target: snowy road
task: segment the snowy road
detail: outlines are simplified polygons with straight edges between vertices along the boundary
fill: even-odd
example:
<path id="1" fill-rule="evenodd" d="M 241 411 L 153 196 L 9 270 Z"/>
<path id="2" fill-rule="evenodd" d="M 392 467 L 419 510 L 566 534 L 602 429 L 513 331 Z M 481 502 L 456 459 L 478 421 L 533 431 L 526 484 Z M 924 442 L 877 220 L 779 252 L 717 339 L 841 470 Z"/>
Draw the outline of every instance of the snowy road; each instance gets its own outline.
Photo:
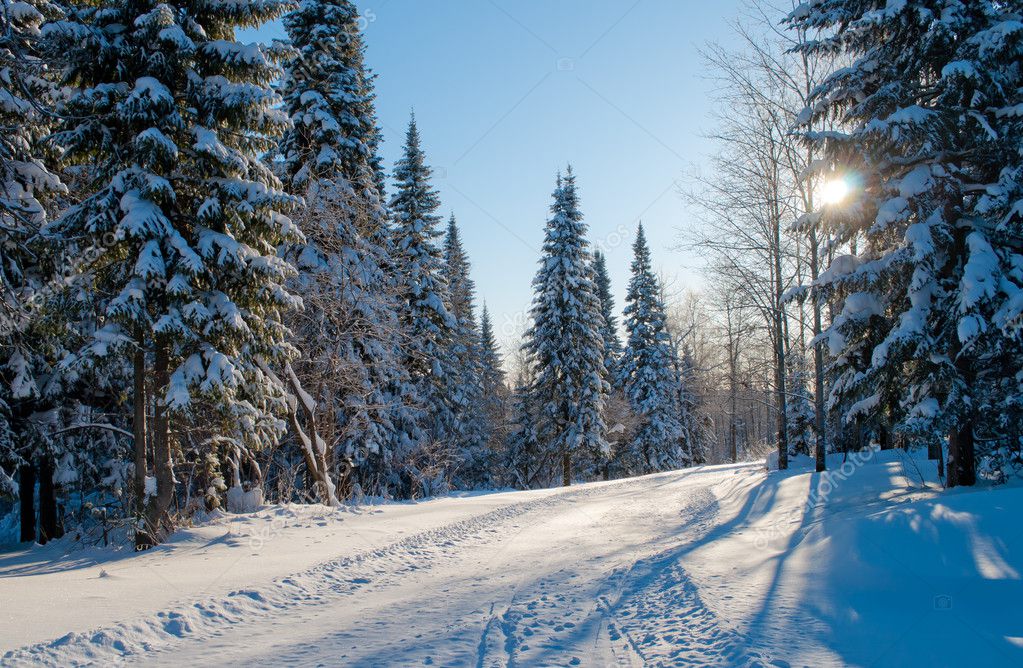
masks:
<path id="1" fill-rule="evenodd" d="M 191 665 L 215 660 L 219 665 L 488 666 L 561 666 L 722 665 L 734 666 L 925 665 L 955 620 L 934 614 L 936 596 L 954 593 L 956 613 L 985 631 L 991 665 L 1011 665 L 1023 656 L 1023 632 L 1006 612 L 1020 599 L 1020 556 L 1011 537 L 991 536 L 1001 518 L 969 514 L 968 507 L 989 492 L 952 496 L 968 508 L 942 516 L 933 488 L 911 480 L 917 466 L 894 460 L 866 464 L 847 482 L 833 484 L 825 502 L 807 506 L 808 493 L 822 479 L 809 473 L 766 474 L 756 465 L 725 466 L 559 490 L 483 495 L 354 511 L 271 509 L 197 530 L 168 551 L 67 571 L 28 562 L 28 555 L 0 560 L 0 594 L 16 604 L 4 627 L 5 664 L 119 663 L 144 659 L 147 665 Z M 54 623 L 74 632 L 63 637 L 13 626 L 26 615 L 44 614 L 21 601 L 22 593 L 59 586 L 69 591 L 79 610 L 54 612 Z M 932 541 L 926 526 L 893 557 L 890 536 L 870 533 L 922 520 L 937 532 Z M 1003 512 L 1012 514 L 1023 490 L 999 490 Z M 161 579 L 177 583 L 175 599 L 146 575 L 165 567 Z M 920 583 L 907 578 L 893 559 L 910 560 Z M 195 583 L 205 572 L 219 576 L 202 588 Z M 890 576 L 863 582 L 878 567 Z M 942 570 L 932 574 L 922 559 L 934 561 Z M 114 607 L 97 592 L 109 587 Z M 912 622 L 917 632 L 904 638 L 903 628 Z"/>
<path id="2" fill-rule="evenodd" d="M 652 575 L 660 575 L 660 564 L 640 564 L 641 559 L 666 555 L 703 536 L 717 511 L 715 497 L 706 490 L 693 489 L 684 476 L 667 476 L 632 483 L 585 489 L 519 504 L 420 535 L 344 567 L 345 574 L 361 586 L 345 592 L 327 592 L 321 605 L 295 607 L 283 613 L 288 631 L 273 632 L 279 621 L 231 627 L 203 644 L 185 644 L 156 659 L 157 664 L 201 659 L 212 652 L 229 664 L 242 665 L 272 657 L 277 664 L 440 665 L 506 666 L 511 665 L 642 665 L 646 649 L 663 635 L 687 639 L 671 654 L 693 652 L 714 663 L 745 663 L 742 643 L 717 637 L 718 629 L 697 596 L 664 588 L 660 601 L 646 601 L 643 611 L 633 608 L 629 588 L 645 588 Z M 704 621 L 700 629 L 664 629 L 657 608 L 660 602 L 673 621 L 680 613 L 696 615 Z"/>

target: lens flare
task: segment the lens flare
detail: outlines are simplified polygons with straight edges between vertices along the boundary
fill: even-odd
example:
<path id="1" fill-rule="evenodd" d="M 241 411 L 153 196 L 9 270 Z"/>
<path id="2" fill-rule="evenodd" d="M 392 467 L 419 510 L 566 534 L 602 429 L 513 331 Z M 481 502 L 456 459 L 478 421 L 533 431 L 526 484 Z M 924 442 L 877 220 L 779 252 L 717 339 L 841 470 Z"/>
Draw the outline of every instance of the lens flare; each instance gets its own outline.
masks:
<path id="1" fill-rule="evenodd" d="M 834 178 L 824 183 L 821 190 L 821 194 L 824 204 L 829 205 L 835 205 L 840 203 L 848 197 L 851 191 L 851 187 L 845 178 Z"/>

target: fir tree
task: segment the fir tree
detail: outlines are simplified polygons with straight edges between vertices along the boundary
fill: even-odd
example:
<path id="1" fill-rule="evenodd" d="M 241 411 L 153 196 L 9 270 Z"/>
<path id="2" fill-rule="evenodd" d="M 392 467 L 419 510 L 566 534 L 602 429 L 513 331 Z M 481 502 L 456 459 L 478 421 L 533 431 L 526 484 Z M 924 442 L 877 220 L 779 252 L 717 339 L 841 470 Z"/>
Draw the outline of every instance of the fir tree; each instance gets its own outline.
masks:
<path id="1" fill-rule="evenodd" d="M 600 331 L 604 344 L 605 378 L 609 382 L 610 389 L 604 412 L 605 423 L 611 433 L 606 435 L 609 445 L 609 455 L 591 462 L 604 480 L 628 475 L 627 454 L 624 450 L 629 446 L 621 436 L 633 421 L 632 410 L 618 382 L 618 366 L 623 350 L 621 339 L 618 332 L 618 322 L 605 254 L 598 250 L 594 252 L 594 265 L 595 283 L 600 303 L 604 325 Z"/>
<path id="2" fill-rule="evenodd" d="M 312 474 L 325 485 L 327 501 L 333 501 L 326 469 L 327 459 L 346 464 L 340 474 L 349 492 L 364 491 L 386 493 L 379 483 L 389 478 L 394 447 L 403 440 L 402 427 L 412 421 L 407 405 L 393 391 L 407 382 L 399 355 L 396 289 L 387 273 L 392 265 L 386 218 L 378 185 L 377 131 L 370 79 L 363 62 L 364 49 L 356 7 L 346 0 L 304 2 L 283 21 L 297 53 L 289 63 L 281 89 L 293 126 L 283 137 L 280 148 L 283 177 L 291 191 L 304 197 L 306 206 L 297 218 L 307 240 L 288 249 L 300 271 L 294 286 L 303 297 L 306 308 L 290 322 L 303 357 L 287 375 L 298 380 L 293 403 L 312 391 L 314 406 L 303 407 L 304 427 L 293 420 L 293 428 Z M 337 444 L 331 458 L 325 451 L 325 442 Z M 318 418 L 320 414 L 333 417 L 330 426 Z"/>
<path id="3" fill-rule="evenodd" d="M 470 264 L 462 243 L 455 216 L 449 219 L 444 245 L 444 271 L 449 290 L 451 310 L 456 326 L 451 336 L 449 353 L 453 362 L 453 382 L 464 405 L 459 422 L 455 445 L 458 473 L 458 484 L 464 488 L 485 487 L 491 482 L 492 464 L 487 446 L 485 411 L 483 403 L 481 344 L 480 332 L 475 315 L 475 285 L 470 274 Z"/>
<path id="4" fill-rule="evenodd" d="M 50 476 L 41 489 L 52 486 L 53 442 L 34 416 L 53 409 L 60 382 L 53 372 L 67 338 L 55 288 L 62 287 L 57 272 L 64 244 L 46 234 L 47 217 L 55 199 L 68 190 L 58 175 L 49 168 L 41 141 L 50 130 L 50 118 L 40 110 L 52 103 L 53 86 L 36 46 L 43 21 L 60 16 L 58 7 L 44 0 L 32 0 L 4 6 L 0 18 L 0 115 L 0 251 L 0 497 L 18 492 L 17 476 L 22 480 L 22 540 L 36 540 L 34 498 L 36 477 Z M 43 527 L 41 542 L 57 533 L 54 526 Z"/>
<path id="5" fill-rule="evenodd" d="M 809 37 L 800 47 L 805 53 L 837 52 L 852 63 L 827 79 L 814 94 L 802 121 L 828 116 L 841 119 L 841 130 L 807 138 L 822 145 L 830 168 L 858 184 L 853 200 L 827 209 L 824 222 L 838 231 L 838 242 L 852 242 L 856 254 L 840 258 L 820 280 L 823 290 L 842 299 L 841 311 L 827 333 L 836 375 L 831 404 L 843 406 L 847 422 L 883 419 L 897 430 L 937 445 L 948 438 L 948 486 L 974 484 L 978 434 L 1011 435 L 1020 415 L 1020 329 L 1023 311 L 1023 255 L 1019 246 L 1023 220 L 1018 204 L 1023 188 L 1023 117 L 1018 112 L 1023 96 L 1021 8 L 1017 2 L 938 3 L 916 0 L 882 6 L 851 0 L 822 0 L 801 5 L 788 17 L 791 25 Z M 1020 444 L 1007 436 L 984 441 L 989 454 L 1019 451 Z"/>
<path id="6" fill-rule="evenodd" d="M 449 287 L 444 276 L 444 258 L 435 240 L 441 235 L 437 227 L 441 219 L 435 214 L 440 204 L 438 195 L 431 185 L 432 170 L 427 164 L 414 116 L 409 123 L 403 157 L 397 163 L 394 171 L 395 191 L 390 204 L 398 276 L 401 280 L 401 325 L 406 338 L 405 363 L 425 414 L 423 424 L 435 450 L 431 464 L 437 465 L 450 457 L 452 447 L 459 434 L 459 422 L 467 402 L 458 381 L 451 343 L 458 325 L 452 314 Z M 423 479 L 422 466 L 417 466 L 411 475 Z"/>
<path id="7" fill-rule="evenodd" d="M 498 399 L 507 390 L 501 356 L 493 329 L 492 321 L 487 307 L 484 303 L 481 319 L 480 334 L 481 343 L 480 350 L 481 384 L 485 403 Z"/>
<path id="8" fill-rule="evenodd" d="M 500 477 L 501 458 L 499 454 L 503 449 L 508 437 L 507 427 L 509 394 L 501 356 L 495 336 L 488 308 L 484 303 L 480 324 L 480 353 L 479 351 L 482 427 L 490 465 L 490 474 L 492 480 Z"/>
<path id="9" fill-rule="evenodd" d="M 682 426 L 680 422 L 679 383 L 675 362 L 675 353 L 668 334 L 664 307 L 657 279 L 652 270 L 650 253 L 641 224 L 633 247 L 634 257 L 624 313 L 628 338 L 619 369 L 619 381 L 639 421 L 632 440 L 631 459 L 638 463 L 644 473 L 674 469 L 688 464 L 681 447 Z"/>
<path id="10" fill-rule="evenodd" d="M 253 450 L 275 440 L 282 430 L 282 389 L 263 371 L 262 364 L 291 356 L 281 314 L 299 303 L 282 285 L 294 270 L 276 255 L 276 247 L 302 236 L 282 212 L 295 204 L 256 155 L 272 148 L 288 123 L 268 85 L 279 75 L 274 52 L 235 41 L 234 31 L 280 17 L 288 3 L 271 0 L 222 6 L 201 2 L 120 2 L 78 5 L 64 20 L 48 24 L 43 31 L 48 54 L 59 63 L 62 82 L 72 87 L 58 112 L 68 122 L 54 137 L 68 165 L 88 165 L 97 189 L 55 223 L 53 232 L 79 241 L 97 295 L 112 295 L 99 304 L 103 324 L 66 361 L 67 368 L 88 368 L 128 361 L 134 366 L 136 477 L 146 475 L 145 443 L 150 442 L 157 492 L 147 500 L 147 529 L 139 533 L 140 544 L 160 537 L 175 491 L 172 437 L 194 428 L 196 438 L 225 449 L 237 472 Z M 156 409 L 151 421 L 145 419 L 149 378 Z"/>
<path id="11" fill-rule="evenodd" d="M 594 266 L 595 282 L 604 324 L 601 330 L 601 335 L 604 342 L 604 357 L 609 379 L 614 379 L 616 375 L 615 366 L 622 353 L 623 347 L 618 332 L 618 319 L 615 313 L 615 306 L 611 286 L 611 282 L 607 267 L 605 254 L 597 249 L 594 253 Z"/>
<path id="12" fill-rule="evenodd" d="M 539 437 L 539 411 L 534 402 L 531 379 L 525 377 L 519 379 L 512 394 L 511 403 L 511 422 L 513 426 L 507 437 L 506 459 L 505 465 L 510 483 L 520 489 L 531 489 L 544 481 L 543 454 Z"/>
<path id="13" fill-rule="evenodd" d="M 814 443 L 815 417 L 812 400 L 809 390 L 809 375 L 806 365 L 807 355 L 790 355 L 788 362 L 789 370 L 789 378 L 786 386 L 790 395 L 786 406 L 788 414 L 786 422 L 789 433 L 787 439 L 790 455 L 810 456 Z"/>
<path id="14" fill-rule="evenodd" d="M 677 369 L 676 379 L 680 428 L 680 446 L 686 465 L 701 465 L 706 463 L 713 446 L 712 425 L 706 416 L 702 415 L 700 397 L 693 389 L 696 371 L 692 355 L 689 349 L 684 347 L 680 354 L 673 355 Z"/>
<path id="15" fill-rule="evenodd" d="M 593 262 L 579 205 L 575 177 L 570 167 L 565 177 L 559 177 L 544 242 L 540 268 L 533 282 L 534 296 L 531 312 L 532 324 L 526 335 L 525 351 L 536 374 L 529 391 L 537 412 L 537 432 L 540 442 L 561 460 L 562 483 L 571 485 L 573 456 L 607 457 L 608 451 L 602 414 L 608 390 L 604 367 L 601 306 L 594 281 Z"/>

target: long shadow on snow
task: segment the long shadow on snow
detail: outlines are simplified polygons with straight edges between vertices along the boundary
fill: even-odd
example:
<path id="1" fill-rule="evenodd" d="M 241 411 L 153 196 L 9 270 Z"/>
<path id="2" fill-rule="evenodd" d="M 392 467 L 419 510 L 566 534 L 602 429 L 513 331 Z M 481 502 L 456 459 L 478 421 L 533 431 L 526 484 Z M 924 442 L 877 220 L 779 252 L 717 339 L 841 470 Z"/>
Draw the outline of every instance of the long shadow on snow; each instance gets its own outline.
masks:
<path id="1" fill-rule="evenodd" d="M 840 655 L 845 666 L 1023 666 L 1023 618 L 1018 611 L 1023 596 L 1023 535 L 1020 531 L 1018 509 L 1023 506 L 1023 489 L 949 491 L 936 498 L 902 503 L 846 498 L 863 492 L 854 479 L 848 489 L 843 487 L 820 509 L 811 531 L 814 563 L 818 566 L 803 587 L 802 611 L 825 623 L 819 641 Z M 895 470 L 887 463 L 889 476 Z M 888 485 L 899 487 L 892 478 Z"/>
<path id="2" fill-rule="evenodd" d="M 671 579 L 682 587 L 682 591 L 668 598 L 669 603 L 681 603 L 690 607 L 689 612 L 702 616 L 707 637 L 702 639 L 717 655 L 705 657 L 711 663 L 725 661 L 731 665 L 764 665 L 761 657 L 749 649 L 749 642 L 727 625 L 720 625 L 711 611 L 704 606 L 695 587 L 688 582 L 680 567 L 680 562 L 684 556 L 769 514 L 774 507 L 779 485 L 787 478 L 780 476 L 767 476 L 747 496 L 740 510 L 728 521 L 715 527 L 700 537 L 651 557 L 637 561 L 626 575 L 619 597 L 605 601 L 604 612 L 611 615 L 617 610 L 639 598 L 648 596 L 652 587 Z M 633 646 L 641 655 L 644 649 L 643 640 L 654 636 L 644 630 L 624 627 L 623 630 L 640 641 L 633 640 Z M 557 665 L 551 662 L 560 657 L 547 655 L 563 651 L 563 647 L 572 645 L 562 641 L 548 653 L 530 657 L 544 665 Z M 592 624 L 588 623 L 573 630 L 574 640 L 592 642 L 595 632 Z M 704 512 L 710 518 L 717 514 L 719 505 L 716 499 Z M 675 529 L 680 532 L 693 522 L 693 518 L 684 518 Z M 666 615 L 676 615 L 682 611 L 675 609 L 664 609 Z M 684 638 L 688 643 L 693 638 Z"/>

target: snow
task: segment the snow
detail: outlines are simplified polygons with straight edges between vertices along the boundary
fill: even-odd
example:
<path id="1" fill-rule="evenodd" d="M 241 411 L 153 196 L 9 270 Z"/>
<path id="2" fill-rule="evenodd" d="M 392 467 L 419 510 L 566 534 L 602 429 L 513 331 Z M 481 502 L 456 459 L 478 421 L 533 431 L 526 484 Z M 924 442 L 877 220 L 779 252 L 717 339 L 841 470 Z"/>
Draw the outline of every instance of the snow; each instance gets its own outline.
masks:
<path id="1" fill-rule="evenodd" d="M 246 515 L 219 514 L 143 554 L 94 549 L 69 551 L 71 539 L 0 555 L 0 649 L 5 664 L 128 663 L 144 654 L 147 665 L 205 664 L 212 655 L 223 665 L 693 665 L 1021 665 L 1023 649 L 1017 614 L 1023 564 L 1017 520 L 1023 510 L 1023 487 L 1006 486 L 942 492 L 934 480 L 935 464 L 897 450 L 830 457 L 828 474 L 813 474 L 811 460 L 797 457 L 794 471 L 767 473 L 761 463 L 708 467 L 564 489 L 479 494 L 421 502 L 332 509 L 321 506 L 268 507 Z"/>
<path id="2" fill-rule="evenodd" d="M 237 513 L 252 513 L 258 511 L 263 505 L 263 493 L 261 488 L 256 487 L 247 491 L 241 487 L 236 486 L 231 488 L 227 492 L 227 507 L 230 512 Z"/>
<path id="3" fill-rule="evenodd" d="M 819 275 L 818 283 L 823 285 L 837 280 L 854 272 L 859 267 L 859 259 L 853 255 L 838 255 L 834 259 L 828 269 Z"/>

